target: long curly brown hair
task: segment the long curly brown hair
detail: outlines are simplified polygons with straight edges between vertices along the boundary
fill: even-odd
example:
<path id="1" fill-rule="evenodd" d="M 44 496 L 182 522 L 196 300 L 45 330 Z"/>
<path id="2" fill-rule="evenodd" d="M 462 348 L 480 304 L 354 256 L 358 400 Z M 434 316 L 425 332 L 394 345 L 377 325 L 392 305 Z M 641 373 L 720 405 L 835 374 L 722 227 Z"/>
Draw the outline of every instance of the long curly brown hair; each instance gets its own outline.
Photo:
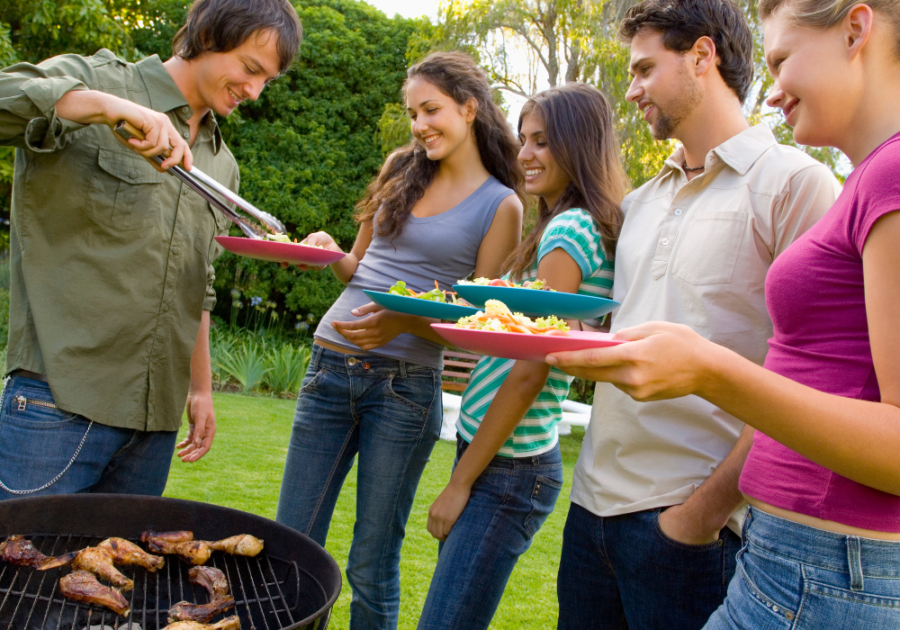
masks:
<path id="1" fill-rule="evenodd" d="M 523 198 L 524 175 L 517 161 L 518 144 L 500 108 L 492 101 L 491 90 L 485 73 L 468 55 L 457 52 L 435 52 L 408 69 L 404 91 L 413 78 L 419 77 L 429 82 L 461 106 L 473 98 L 478 102 L 473 128 L 481 161 L 490 174 Z M 375 232 L 379 235 L 394 238 L 400 234 L 416 202 L 421 199 L 438 170 L 439 162 L 428 159 L 425 149 L 418 140 L 414 140 L 390 155 L 383 169 L 374 182 L 369 185 L 363 198 L 356 206 L 357 212 L 356 218 L 358 222 L 374 221 Z"/>
<path id="2" fill-rule="evenodd" d="M 552 208 L 543 198 L 539 199 L 537 225 L 505 261 L 504 268 L 513 278 L 520 279 L 535 261 L 541 236 L 550 221 L 564 211 L 575 208 L 583 209 L 591 215 L 602 237 L 602 245 L 608 259 L 613 259 L 623 217 L 620 205 L 630 185 L 622 165 L 611 105 L 601 91 L 585 83 L 570 83 L 563 86 L 549 89 L 530 98 L 522 108 L 517 124 L 520 133 L 525 116 L 536 115 L 543 123 L 550 153 L 570 180 L 568 185 Z"/>

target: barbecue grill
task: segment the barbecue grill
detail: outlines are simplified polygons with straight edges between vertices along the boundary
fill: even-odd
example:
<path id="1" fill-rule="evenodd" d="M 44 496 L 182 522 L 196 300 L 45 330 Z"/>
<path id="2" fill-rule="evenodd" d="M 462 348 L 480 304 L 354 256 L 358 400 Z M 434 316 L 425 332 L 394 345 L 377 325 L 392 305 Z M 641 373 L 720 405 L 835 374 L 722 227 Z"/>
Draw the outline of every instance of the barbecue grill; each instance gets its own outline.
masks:
<path id="1" fill-rule="evenodd" d="M 270 520 L 236 510 L 197 502 L 144 496 L 85 494 L 24 498 L 0 502 L 0 536 L 23 534 L 45 555 L 52 556 L 94 545 L 111 535 L 137 542 L 142 531 L 191 530 L 197 539 L 216 540 L 239 534 L 251 534 L 264 540 L 265 550 L 254 559 L 214 552 L 207 564 L 222 570 L 227 577 L 236 606 L 224 616 L 238 614 L 242 630 L 326 630 L 332 606 L 340 593 L 341 579 L 338 565 L 320 546 L 306 536 Z M 81 604 L 68 600 L 59 593 L 58 578 L 70 571 L 68 567 L 43 572 L 0 562 L 0 630 L 92 630 L 160 630 L 167 625 L 167 609 L 181 600 L 204 604 L 209 599 L 205 590 L 188 582 L 188 565 L 174 556 L 166 556 L 166 566 L 155 574 L 133 566 L 117 567 L 135 582 L 133 591 L 124 594 L 132 607 L 129 617 L 121 617 L 103 607 Z"/>

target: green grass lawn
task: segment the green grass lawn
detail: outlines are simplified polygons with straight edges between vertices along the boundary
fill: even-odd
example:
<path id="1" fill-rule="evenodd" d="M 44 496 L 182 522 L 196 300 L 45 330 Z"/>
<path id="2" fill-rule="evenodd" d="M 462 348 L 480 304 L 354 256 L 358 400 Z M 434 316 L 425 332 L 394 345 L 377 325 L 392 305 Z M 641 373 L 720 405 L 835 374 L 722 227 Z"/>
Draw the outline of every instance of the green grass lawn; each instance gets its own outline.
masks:
<path id="1" fill-rule="evenodd" d="M 274 518 L 293 415 L 294 401 L 219 393 L 215 395 L 218 430 L 213 450 L 199 462 L 189 465 L 174 460 L 165 495 L 222 505 Z M 491 627 L 499 629 L 551 628 L 556 626 L 557 608 L 555 582 L 573 468 L 584 432 L 576 428 L 576 435 L 561 438 L 565 472 L 565 485 L 555 510 L 533 541 L 532 547 L 520 560 L 512 576 Z M 418 490 L 402 552 L 400 629 L 414 629 L 427 592 L 437 555 L 437 543 L 426 530 L 427 509 L 449 479 L 456 444 L 441 440 L 435 448 Z M 350 546 L 355 509 L 356 474 L 351 471 L 338 503 L 326 548 L 344 570 Z M 349 624 L 350 589 L 345 579 L 341 595 L 335 606 L 330 629 L 346 629 Z"/>

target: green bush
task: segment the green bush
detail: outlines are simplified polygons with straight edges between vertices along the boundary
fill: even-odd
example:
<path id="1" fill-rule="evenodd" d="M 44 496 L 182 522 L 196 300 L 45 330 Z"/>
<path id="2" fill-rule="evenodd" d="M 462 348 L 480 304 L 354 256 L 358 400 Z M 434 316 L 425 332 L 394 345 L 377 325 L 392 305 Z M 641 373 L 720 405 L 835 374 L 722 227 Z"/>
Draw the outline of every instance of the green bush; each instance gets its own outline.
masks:
<path id="1" fill-rule="evenodd" d="M 260 385 L 265 375 L 271 368 L 267 366 L 264 348 L 257 340 L 250 338 L 230 350 L 222 349 L 217 350 L 217 366 L 240 384 L 242 393 L 248 393 Z"/>
<path id="2" fill-rule="evenodd" d="M 271 367 L 264 377 L 264 383 L 271 391 L 277 395 L 289 393 L 295 396 L 299 389 L 310 360 L 311 352 L 305 345 L 298 348 L 290 345 L 283 345 L 278 348 L 271 348 L 266 355 L 267 364 Z"/>

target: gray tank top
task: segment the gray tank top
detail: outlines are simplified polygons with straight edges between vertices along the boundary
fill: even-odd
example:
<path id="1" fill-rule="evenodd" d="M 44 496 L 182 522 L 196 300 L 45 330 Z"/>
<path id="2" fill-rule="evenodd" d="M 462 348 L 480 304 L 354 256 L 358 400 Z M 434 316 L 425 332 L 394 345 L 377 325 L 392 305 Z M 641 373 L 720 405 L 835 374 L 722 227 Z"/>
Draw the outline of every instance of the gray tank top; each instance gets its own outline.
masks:
<path id="1" fill-rule="evenodd" d="M 456 206 L 438 215 L 424 218 L 409 217 L 401 234 L 391 242 L 390 237 L 375 235 L 356 271 L 345 289 L 320 322 L 314 337 L 352 351 L 365 353 L 330 327 L 332 321 L 353 321 L 357 319 L 350 311 L 371 301 L 362 290 L 385 291 L 398 280 L 406 281 L 406 286 L 416 291 L 426 291 L 434 288 L 435 279 L 445 291 L 459 280 L 466 278 L 473 272 L 479 247 L 491 224 L 496 210 L 501 201 L 515 192 L 491 176 L 472 194 Z M 369 353 L 441 369 L 443 346 L 409 333 L 403 333 L 389 343 Z"/>

